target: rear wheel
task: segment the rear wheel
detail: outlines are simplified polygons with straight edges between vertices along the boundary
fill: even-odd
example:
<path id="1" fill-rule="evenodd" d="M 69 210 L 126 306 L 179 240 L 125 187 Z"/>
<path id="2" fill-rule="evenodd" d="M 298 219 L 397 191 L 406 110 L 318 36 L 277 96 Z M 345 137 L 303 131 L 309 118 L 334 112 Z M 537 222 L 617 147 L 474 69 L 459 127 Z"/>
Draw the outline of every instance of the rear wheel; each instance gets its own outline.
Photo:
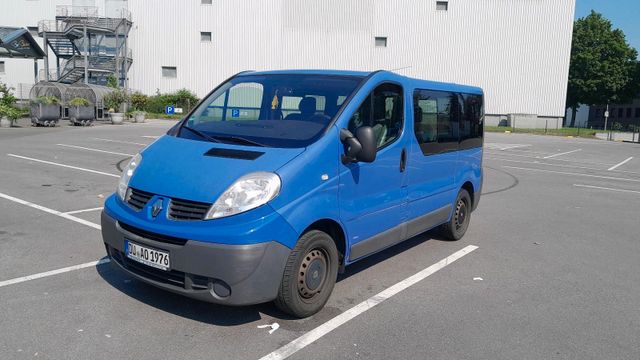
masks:
<path id="1" fill-rule="evenodd" d="M 311 316 L 321 310 L 326 303 L 333 289 L 337 278 L 339 257 L 335 243 L 329 235 L 319 230 L 312 230 L 301 236 L 296 246 L 289 255 L 278 294 L 275 303 L 278 308 L 287 313 L 300 318 Z"/>
<path id="2" fill-rule="evenodd" d="M 454 212 L 449 222 L 443 225 L 443 235 L 451 240 L 458 240 L 463 237 L 468 227 L 470 221 L 472 205 L 471 202 L 471 198 L 467 190 L 461 189 L 456 199 Z"/>

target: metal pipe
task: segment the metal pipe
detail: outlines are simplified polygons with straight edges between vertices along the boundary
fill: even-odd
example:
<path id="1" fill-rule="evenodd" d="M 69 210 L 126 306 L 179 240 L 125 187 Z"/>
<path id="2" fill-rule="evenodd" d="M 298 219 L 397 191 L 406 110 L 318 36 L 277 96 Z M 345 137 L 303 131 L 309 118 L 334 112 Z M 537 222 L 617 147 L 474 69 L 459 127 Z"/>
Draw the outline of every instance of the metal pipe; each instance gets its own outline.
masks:
<path id="1" fill-rule="evenodd" d="M 45 52 L 44 59 L 45 79 L 45 81 L 50 81 L 49 72 L 48 49 L 48 47 L 47 32 L 43 30 L 43 40 L 44 54 Z"/>
<path id="2" fill-rule="evenodd" d="M 87 27 L 86 21 L 88 20 L 86 18 L 84 23 L 83 30 L 84 50 L 84 80 L 85 84 L 88 84 L 88 48 Z"/>

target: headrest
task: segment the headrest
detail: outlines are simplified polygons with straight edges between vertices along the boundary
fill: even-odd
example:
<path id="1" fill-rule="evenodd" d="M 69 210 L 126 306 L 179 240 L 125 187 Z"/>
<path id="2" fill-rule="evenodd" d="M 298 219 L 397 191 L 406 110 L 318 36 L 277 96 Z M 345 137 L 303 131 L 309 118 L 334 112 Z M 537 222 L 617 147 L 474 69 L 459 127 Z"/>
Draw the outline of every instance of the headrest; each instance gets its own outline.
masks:
<path id="1" fill-rule="evenodd" d="M 316 99 L 312 97 L 305 97 L 300 101 L 299 105 L 299 109 L 301 113 L 315 113 L 316 111 Z"/>

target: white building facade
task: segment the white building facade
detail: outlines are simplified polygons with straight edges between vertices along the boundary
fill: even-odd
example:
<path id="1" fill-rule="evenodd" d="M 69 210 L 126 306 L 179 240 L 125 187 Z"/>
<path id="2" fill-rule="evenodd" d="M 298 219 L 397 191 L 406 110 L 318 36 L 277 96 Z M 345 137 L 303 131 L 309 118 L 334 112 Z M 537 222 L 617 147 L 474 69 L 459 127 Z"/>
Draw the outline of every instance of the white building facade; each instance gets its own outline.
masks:
<path id="1" fill-rule="evenodd" d="M 575 0 L 253 0 L 128 0 L 41 0 L 0 0 L 0 8 L 10 10 L 0 12 L 0 26 L 36 27 L 39 20 L 55 18 L 57 5 L 93 5 L 106 9 L 118 2 L 127 6 L 132 16 L 133 24 L 128 43 L 133 55 L 133 64 L 128 74 L 130 88 L 150 94 L 188 88 L 201 97 L 227 77 L 244 70 L 287 69 L 295 68 L 373 70 L 384 69 L 419 78 L 479 86 L 485 90 L 487 125 L 496 125 L 500 119 L 525 119 L 528 126 L 553 127 L 561 126 L 564 115 Z M 0 73 L 0 80 L 16 87 L 34 82 L 33 60 L 1 59 L 4 63 L 4 73 Z"/>

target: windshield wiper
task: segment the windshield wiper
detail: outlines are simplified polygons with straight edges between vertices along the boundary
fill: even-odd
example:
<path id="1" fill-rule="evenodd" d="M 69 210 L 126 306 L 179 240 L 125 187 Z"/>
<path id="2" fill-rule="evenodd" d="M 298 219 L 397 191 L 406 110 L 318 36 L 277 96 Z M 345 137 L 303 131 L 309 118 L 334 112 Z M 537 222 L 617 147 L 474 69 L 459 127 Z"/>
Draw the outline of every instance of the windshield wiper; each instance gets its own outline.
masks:
<path id="1" fill-rule="evenodd" d="M 224 135 L 215 135 L 214 138 L 221 140 L 226 140 L 244 144 L 252 145 L 262 147 L 266 147 L 266 145 L 257 142 L 252 140 L 241 137 L 236 136 Z"/>
<path id="2" fill-rule="evenodd" d="M 186 129 L 199 136 L 211 142 L 221 143 L 221 141 L 200 131 L 195 129 L 188 126 L 184 126 L 180 129 Z"/>

